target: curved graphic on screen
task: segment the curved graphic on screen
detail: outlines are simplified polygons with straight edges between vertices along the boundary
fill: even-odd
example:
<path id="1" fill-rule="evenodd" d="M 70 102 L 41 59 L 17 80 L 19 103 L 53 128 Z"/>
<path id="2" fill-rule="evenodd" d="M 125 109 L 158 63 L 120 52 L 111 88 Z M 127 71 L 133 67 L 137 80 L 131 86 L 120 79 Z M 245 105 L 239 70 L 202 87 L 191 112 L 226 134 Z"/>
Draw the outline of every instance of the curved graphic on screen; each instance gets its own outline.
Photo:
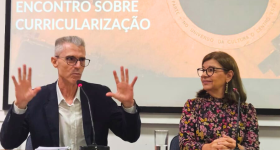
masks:
<path id="1" fill-rule="evenodd" d="M 190 37 L 203 44 L 214 48 L 225 49 L 229 49 L 240 48 L 250 44 L 256 41 L 265 35 L 274 23 L 278 16 L 280 8 L 279 5 L 280 2 L 276 0 L 249 0 L 244 4 L 244 1 L 240 0 L 232 0 L 237 6 L 240 2 L 240 9 L 243 13 L 239 14 L 233 10 L 229 10 L 230 6 L 227 7 L 228 2 L 221 1 L 210 2 L 199 0 L 189 0 L 185 1 L 179 0 L 167 0 L 169 6 L 170 12 L 172 16 L 183 31 L 189 35 Z M 248 16 L 251 12 L 255 12 L 254 9 L 261 9 L 257 12 L 261 13 L 257 14 L 254 19 L 256 23 L 254 24 L 245 21 Z M 198 17 L 204 14 L 198 14 L 199 12 L 204 13 L 216 14 L 218 16 L 211 16 L 208 18 L 206 17 L 195 19 L 192 14 L 196 12 L 195 16 Z M 261 7 L 254 7 L 254 3 L 256 3 L 256 1 L 260 1 L 264 5 L 260 8 Z M 203 5 L 208 8 L 212 6 L 217 10 L 207 9 L 209 10 L 203 12 Z M 230 13 L 232 13 L 232 17 L 226 18 Z M 248 9 L 244 8 L 246 3 Z M 222 9 L 218 11 L 217 8 Z M 268 6 L 265 9 L 264 6 Z M 248 15 L 244 14 L 244 13 L 248 13 Z M 197 24 L 193 23 L 197 21 Z"/>

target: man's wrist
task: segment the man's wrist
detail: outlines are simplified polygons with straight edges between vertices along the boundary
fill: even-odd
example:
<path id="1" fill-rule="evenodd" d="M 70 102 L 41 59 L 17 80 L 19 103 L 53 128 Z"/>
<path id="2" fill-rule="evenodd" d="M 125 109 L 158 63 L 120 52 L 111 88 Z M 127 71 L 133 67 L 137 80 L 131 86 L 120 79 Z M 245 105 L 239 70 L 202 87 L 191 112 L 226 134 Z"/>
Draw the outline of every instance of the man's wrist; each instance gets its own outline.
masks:
<path id="1" fill-rule="evenodd" d="M 122 103 L 123 107 L 126 108 L 130 108 L 134 106 L 135 104 L 135 102 L 133 98 L 132 102 L 128 103 Z"/>
<path id="2" fill-rule="evenodd" d="M 15 105 L 20 109 L 26 109 L 27 105 L 28 104 L 17 103 L 19 102 L 15 101 Z"/>
<path id="3" fill-rule="evenodd" d="M 15 102 L 13 105 L 13 112 L 16 114 L 20 115 L 25 113 L 27 109 L 27 105 L 26 108 L 24 109 L 17 108 L 19 107 L 15 105 Z"/>

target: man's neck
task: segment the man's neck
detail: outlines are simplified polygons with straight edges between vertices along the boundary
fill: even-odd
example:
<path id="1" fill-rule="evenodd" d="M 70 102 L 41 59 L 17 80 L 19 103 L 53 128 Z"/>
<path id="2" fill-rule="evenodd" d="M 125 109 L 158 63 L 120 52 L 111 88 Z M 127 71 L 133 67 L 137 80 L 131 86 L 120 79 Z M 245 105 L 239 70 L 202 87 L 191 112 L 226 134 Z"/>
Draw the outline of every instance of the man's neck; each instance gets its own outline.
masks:
<path id="1" fill-rule="evenodd" d="M 65 100 L 68 104 L 72 104 L 73 101 L 76 94 L 77 89 L 77 85 L 75 84 L 70 83 L 60 78 L 59 78 L 58 82 L 58 86 L 61 92 L 61 93 Z"/>

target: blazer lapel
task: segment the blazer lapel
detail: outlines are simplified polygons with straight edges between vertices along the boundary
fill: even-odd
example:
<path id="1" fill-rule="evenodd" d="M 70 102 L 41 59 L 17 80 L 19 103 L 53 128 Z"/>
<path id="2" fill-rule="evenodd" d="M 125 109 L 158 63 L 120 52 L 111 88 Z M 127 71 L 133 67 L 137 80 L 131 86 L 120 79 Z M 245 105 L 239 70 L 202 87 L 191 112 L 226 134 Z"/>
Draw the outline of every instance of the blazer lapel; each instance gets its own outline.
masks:
<path id="1" fill-rule="evenodd" d="M 50 85 L 50 95 L 48 100 L 45 105 L 45 113 L 49 129 L 50 135 L 51 133 L 52 143 L 53 145 L 51 146 L 58 147 L 59 145 L 59 115 L 57 95 L 56 88 L 56 83 L 58 82 L 56 82 Z"/>
<path id="2" fill-rule="evenodd" d="M 81 88 L 80 90 L 81 102 L 82 112 L 83 126 L 84 130 L 84 134 L 87 145 L 93 144 L 92 143 L 92 128 L 90 114 L 88 102 L 84 93 Z M 84 84 L 87 84 L 85 83 L 83 83 L 83 86 L 84 88 Z M 92 105 L 91 107 L 93 107 Z"/>

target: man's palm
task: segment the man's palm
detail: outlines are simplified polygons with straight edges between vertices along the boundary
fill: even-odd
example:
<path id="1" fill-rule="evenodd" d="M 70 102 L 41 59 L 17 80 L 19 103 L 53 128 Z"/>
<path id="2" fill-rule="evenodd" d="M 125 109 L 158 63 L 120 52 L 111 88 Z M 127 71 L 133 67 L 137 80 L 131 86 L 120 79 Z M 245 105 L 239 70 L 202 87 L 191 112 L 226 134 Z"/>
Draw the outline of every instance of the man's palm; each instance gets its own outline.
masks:
<path id="1" fill-rule="evenodd" d="M 41 87 L 37 87 L 34 89 L 31 88 L 31 78 L 32 72 L 31 68 L 29 68 L 28 75 L 27 77 L 26 70 L 26 65 L 23 65 L 23 76 L 21 73 L 21 68 L 18 68 L 18 82 L 15 78 L 15 76 L 12 76 L 13 81 L 15 86 L 15 91 L 16 99 L 15 104 L 20 108 L 25 108 L 28 103 L 41 89 Z"/>
<path id="2" fill-rule="evenodd" d="M 129 84 L 129 78 L 128 69 L 125 69 L 125 75 L 124 73 L 124 69 L 125 68 L 121 67 L 121 81 L 119 81 L 119 79 L 117 75 L 116 71 L 113 71 L 114 76 L 117 88 L 117 92 L 116 93 L 108 92 L 106 95 L 114 98 L 120 101 L 125 107 L 129 107 L 133 106 L 134 102 L 133 95 L 134 97 L 133 88 L 135 83 L 137 79 L 137 77 L 134 78 L 131 84 Z"/>

